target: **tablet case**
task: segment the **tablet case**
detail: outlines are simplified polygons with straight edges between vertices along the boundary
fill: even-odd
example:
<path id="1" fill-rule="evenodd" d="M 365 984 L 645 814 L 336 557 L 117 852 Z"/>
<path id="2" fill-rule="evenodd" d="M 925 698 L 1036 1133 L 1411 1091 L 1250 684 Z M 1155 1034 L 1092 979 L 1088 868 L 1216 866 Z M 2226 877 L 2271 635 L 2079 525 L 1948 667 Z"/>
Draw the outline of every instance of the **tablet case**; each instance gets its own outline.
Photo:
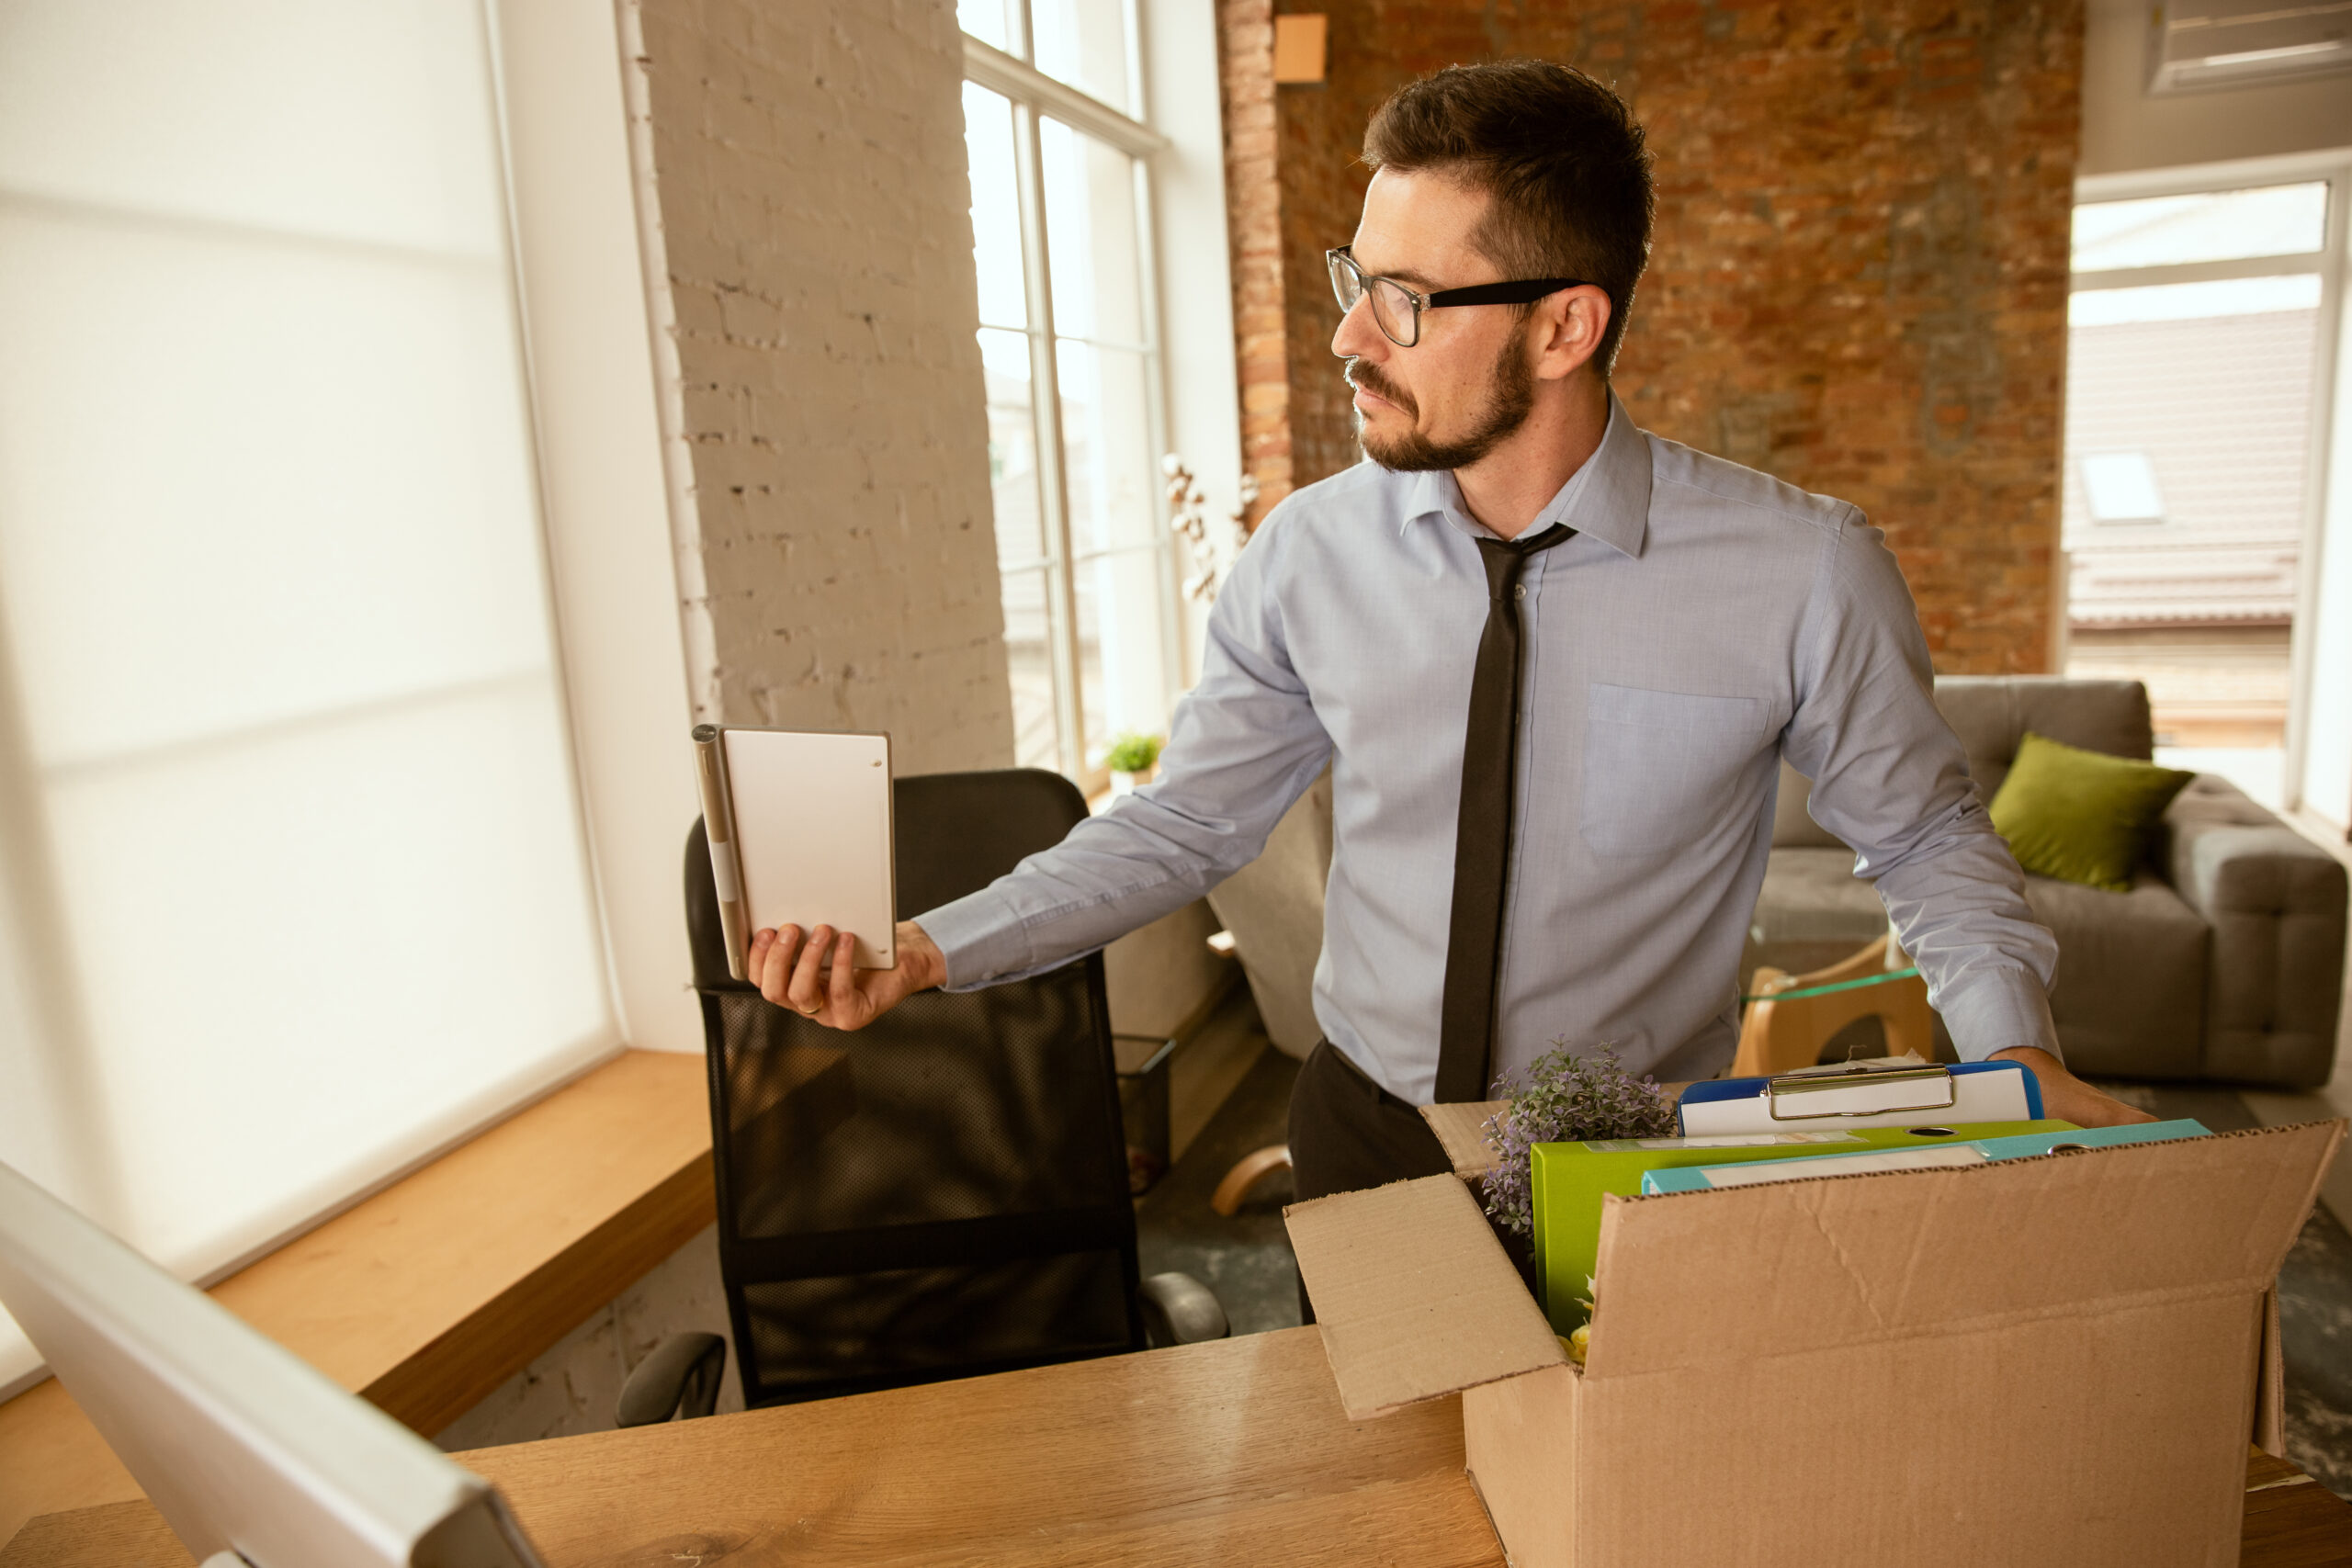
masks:
<path id="1" fill-rule="evenodd" d="M 702 725 L 692 731 L 712 864 L 731 976 L 748 981 L 747 952 L 753 932 L 793 923 L 807 931 L 822 923 L 855 935 L 853 963 L 861 969 L 895 967 L 895 886 L 892 772 L 888 735 L 797 731 Z"/>

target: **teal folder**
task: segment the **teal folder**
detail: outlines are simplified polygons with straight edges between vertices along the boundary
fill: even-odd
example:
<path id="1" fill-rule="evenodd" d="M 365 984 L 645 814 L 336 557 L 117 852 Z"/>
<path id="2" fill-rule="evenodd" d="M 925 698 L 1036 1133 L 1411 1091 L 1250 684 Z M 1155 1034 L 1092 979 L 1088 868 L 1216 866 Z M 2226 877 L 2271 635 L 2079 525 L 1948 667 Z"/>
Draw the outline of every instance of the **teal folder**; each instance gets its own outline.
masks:
<path id="1" fill-rule="evenodd" d="M 2194 1120 L 2183 1119 L 2152 1123 L 1962 1140 L 1946 1147 L 1973 1148 L 1987 1161 L 2041 1156 L 2060 1148 L 2099 1148 L 2207 1135 L 2210 1131 Z M 1710 1189 L 1719 1184 L 1713 1179 L 1715 1173 L 1736 1168 L 1728 1163 L 1719 1163 L 1644 1173 L 1641 1190 L 1645 1195 Z M 1803 1167 L 1807 1176 L 1837 1176 L 1838 1162 L 1870 1150 L 1816 1152 L 1782 1164 Z"/>
<path id="2" fill-rule="evenodd" d="M 1690 1167 L 1902 1147 L 1917 1147 L 1974 1137 L 2073 1132 L 2072 1123 L 2055 1120 L 1959 1124 L 1943 1128 L 1882 1128 L 1535 1145 L 1531 1155 L 1534 1259 L 1539 1300 L 1556 1333 L 1566 1335 L 1587 1320 L 1588 1279 L 1595 1270 L 1603 1194 L 1639 1195 L 1645 1172 Z"/>

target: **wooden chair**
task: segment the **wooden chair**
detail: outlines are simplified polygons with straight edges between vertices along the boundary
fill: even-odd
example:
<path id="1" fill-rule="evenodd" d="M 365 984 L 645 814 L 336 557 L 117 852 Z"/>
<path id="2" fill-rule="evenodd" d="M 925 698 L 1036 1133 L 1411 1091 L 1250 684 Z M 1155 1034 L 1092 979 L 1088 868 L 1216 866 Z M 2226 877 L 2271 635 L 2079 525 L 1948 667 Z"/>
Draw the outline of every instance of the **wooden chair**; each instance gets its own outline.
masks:
<path id="1" fill-rule="evenodd" d="M 1798 976 L 1767 965 L 1756 970 L 1731 1077 L 1766 1076 L 1814 1066 L 1836 1032 L 1856 1021 L 1875 1015 L 1883 1021 L 1888 1055 L 1913 1052 L 1927 1061 L 1934 1058 L 1932 1020 L 1925 981 L 1907 964 L 1889 968 L 1889 959 L 1902 960 L 1901 951 L 1889 952 L 1890 937 L 1883 937 L 1836 964 Z"/>
<path id="2" fill-rule="evenodd" d="M 1232 1167 L 1219 1183 L 1211 1199 L 1211 1207 L 1217 1215 L 1229 1218 L 1235 1215 L 1250 1194 L 1261 1180 L 1276 1171 L 1293 1168 L 1289 1146 L 1284 1144 L 1262 1147 L 1246 1156 Z"/>

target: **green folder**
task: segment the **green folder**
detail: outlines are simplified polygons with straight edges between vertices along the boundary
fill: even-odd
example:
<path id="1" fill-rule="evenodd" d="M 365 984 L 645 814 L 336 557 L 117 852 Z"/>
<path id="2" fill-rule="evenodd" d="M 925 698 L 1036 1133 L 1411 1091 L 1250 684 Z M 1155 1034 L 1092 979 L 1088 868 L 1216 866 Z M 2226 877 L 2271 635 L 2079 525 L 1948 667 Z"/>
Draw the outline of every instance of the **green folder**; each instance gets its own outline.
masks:
<path id="1" fill-rule="evenodd" d="M 1603 1193 L 1637 1196 L 1645 1171 L 1942 1143 L 1958 1140 L 2075 1130 L 2070 1122 L 2045 1120 L 1955 1124 L 1946 1128 L 1883 1128 L 1534 1145 L 1532 1149 L 1532 1245 L 1539 1297 L 1556 1333 L 1566 1335 L 1588 1319 L 1588 1280 L 1595 1271 Z"/>

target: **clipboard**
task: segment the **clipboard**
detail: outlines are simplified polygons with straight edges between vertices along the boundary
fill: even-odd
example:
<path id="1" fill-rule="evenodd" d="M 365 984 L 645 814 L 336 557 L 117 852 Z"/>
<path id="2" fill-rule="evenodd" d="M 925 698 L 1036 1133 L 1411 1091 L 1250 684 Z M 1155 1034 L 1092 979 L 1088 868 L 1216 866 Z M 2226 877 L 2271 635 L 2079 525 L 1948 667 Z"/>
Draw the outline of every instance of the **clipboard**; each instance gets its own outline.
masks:
<path id="1" fill-rule="evenodd" d="M 748 981 L 746 960 L 752 932 L 791 923 L 808 931 L 821 924 L 855 933 L 853 963 L 859 968 L 895 968 L 895 877 L 892 773 L 888 735 L 815 732 L 702 725 L 691 731 L 730 976 Z"/>
<path id="2" fill-rule="evenodd" d="M 1686 1135 L 1907 1126 L 1934 1122 L 2030 1122 L 2043 1117 L 2038 1081 L 2023 1065 L 2010 1060 L 1946 1066 L 1901 1062 L 1880 1066 L 1830 1066 L 1774 1076 L 1697 1082 L 1685 1091 L 1678 1106 L 1680 1131 Z"/>

